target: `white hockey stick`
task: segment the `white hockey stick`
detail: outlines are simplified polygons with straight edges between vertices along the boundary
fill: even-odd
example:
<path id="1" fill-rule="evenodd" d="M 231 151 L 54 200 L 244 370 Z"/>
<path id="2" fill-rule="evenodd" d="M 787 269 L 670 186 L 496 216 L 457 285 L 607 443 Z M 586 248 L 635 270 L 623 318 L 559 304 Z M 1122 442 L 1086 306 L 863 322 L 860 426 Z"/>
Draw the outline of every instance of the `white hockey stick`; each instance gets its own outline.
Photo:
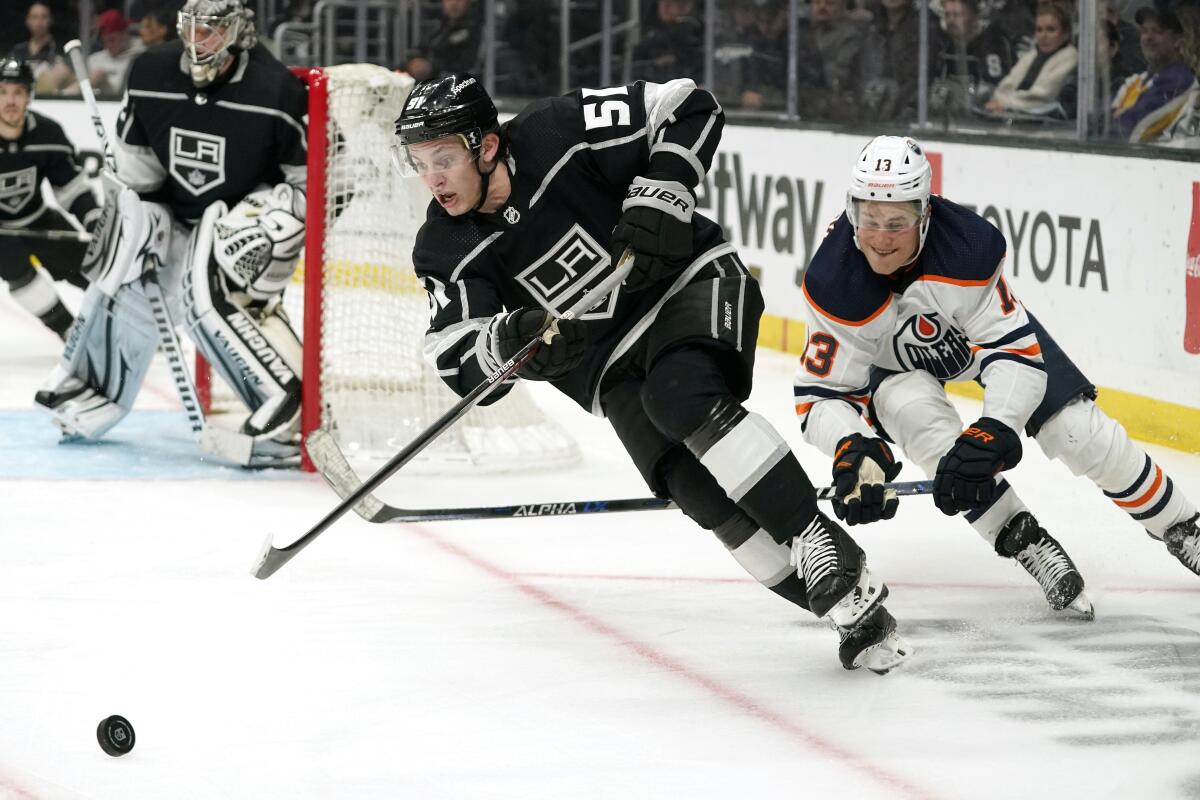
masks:
<path id="1" fill-rule="evenodd" d="M 92 236 L 87 232 L 63 229 L 46 230 L 32 229 L 21 229 L 0 227 L 0 236 L 37 239 L 75 241 L 89 244 L 92 240 Z"/>
<path id="2" fill-rule="evenodd" d="M 273 539 L 270 533 L 250 574 L 262 580 L 270 577 L 349 510 L 356 505 L 413 458 L 454 423 L 521 369 L 534 356 L 543 343 L 549 343 L 557 331 L 557 319 L 549 328 L 533 338 L 519 351 L 461 399 L 392 458 L 299 539 L 281 548 L 273 547 Z M 611 275 L 585 294 L 562 315 L 562 319 L 573 319 L 597 305 L 622 282 L 632 268 L 631 251 L 626 250 Z"/>
<path id="3" fill-rule="evenodd" d="M 180 399 L 192 429 L 201 448 L 211 454 L 240 465 L 248 465 L 253 445 L 253 438 L 234 431 L 215 428 L 206 423 L 198 399 L 193 379 L 184 360 L 176 329 L 155 270 L 150 270 L 143 284 L 159 336 L 159 345 L 167 360 Z M 80 40 L 69 41 L 64 48 L 79 84 L 82 96 L 88 108 L 97 137 L 100 141 L 106 177 L 115 187 L 126 188 L 117 175 L 115 156 L 92 88 Z"/>

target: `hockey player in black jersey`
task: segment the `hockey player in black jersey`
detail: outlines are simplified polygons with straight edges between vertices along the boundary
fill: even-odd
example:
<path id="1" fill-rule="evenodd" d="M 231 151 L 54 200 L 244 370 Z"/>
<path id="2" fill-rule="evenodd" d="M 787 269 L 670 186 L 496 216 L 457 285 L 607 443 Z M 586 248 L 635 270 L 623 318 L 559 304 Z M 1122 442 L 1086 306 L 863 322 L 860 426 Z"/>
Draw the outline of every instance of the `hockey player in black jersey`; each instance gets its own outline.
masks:
<path id="1" fill-rule="evenodd" d="M 158 341 L 142 284 L 155 277 L 199 350 L 251 410 L 241 432 L 255 438 L 248 466 L 279 466 L 299 463 L 300 344 L 282 309 L 282 299 L 304 239 L 307 93 L 304 84 L 257 42 L 251 14 L 239 0 L 188 0 L 178 15 L 179 40 L 150 47 L 132 63 L 116 138 L 117 176 L 123 184 L 103 228 L 98 273 L 59 366 L 38 399 L 68 435 L 96 438 L 118 422 L 132 405 Z"/>
<path id="2" fill-rule="evenodd" d="M 1090 619 L 1094 613 L 1080 573 L 1060 543 L 1042 527 L 1000 473 L 1015 467 L 1022 457 L 1022 429 L 1049 455 L 1088 478 L 1193 572 L 1200 574 L 1200 539 L 1197 510 L 1145 452 L 1131 442 L 1124 428 L 1095 405 L 1096 389 L 1013 294 L 1002 275 L 1006 246 L 1002 234 L 978 214 L 930 193 L 931 168 L 919 144 L 905 137 L 878 136 L 864 147 L 853 169 L 846 213 L 834 222 L 807 270 L 803 283 L 809 339 L 795 379 L 794 398 L 806 440 L 834 457 L 833 475 L 840 494 L 834 509 L 852 525 L 894 516 L 897 500 L 881 488 L 900 471 L 884 438 L 896 444 L 933 478 L 935 505 L 947 515 L 961 514 L 1002 557 L 1014 559 L 1040 583 L 1050 607 Z M 943 391 L 945 381 L 977 379 L 984 387 L 983 416 L 966 427 Z"/>
<path id="3" fill-rule="evenodd" d="M 0 276 L 6 281 L 12 297 L 63 339 L 74 318 L 60 300 L 52 280 L 64 280 L 83 288 L 88 284 L 79 271 L 88 245 L 82 240 L 48 238 L 53 232 L 69 235 L 94 228 L 100 215 L 88 174 L 77 163 L 75 149 L 57 122 L 28 108 L 33 92 L 34 75 L 29 64 L 11 57 L 0 62 L 0 230 Z M 43 181 L 49 181 L 59 205 L 78 220 L 78 228 L 59 210 L 46 205 L 41 190 Z M 34 267 L 34 260 L 45 268 L 44 272 Z M 29 236 L 15 235 L 24 230 Z"/>
<path id="4" fill-rule="evenodd" d="M 693 190 L 708 169 L 723 126 L 723 114 L 712 95 L 686 80 L 579 91 L 535 102 L 502 127 L 491 100 L 473 76 L 458 74 L 416 85 L 398 121 L 394 161 L 403 173 L 419 175 L 435 196 L 413 252 L 417 274 L 427 291 L 433 312 L 424 352 L 451 388 L 462 395 L 470 391 L 614 269 L 615 256 L 630 248 L 634 265 L 624 284 L 578 320 L 558 320 L 558 333 L 521 371 L 520 378 L 549 381 L 587 410 L 607 417 L 652 491 L 672 498 L 695 522 L 714 532 L 749 574 L 781 596 L 831 622 L 841 634 L 839 655 L 844 667 L 887 672 L 910 652 L 883 603 L 888 591 L 852 538 L 817 509 L 813 487 L 783 438 L 764 419 L 741 405 L 750 392 L 758 323 L 763 306 L 757 285 L 715 223 L 696 213 Z"/>

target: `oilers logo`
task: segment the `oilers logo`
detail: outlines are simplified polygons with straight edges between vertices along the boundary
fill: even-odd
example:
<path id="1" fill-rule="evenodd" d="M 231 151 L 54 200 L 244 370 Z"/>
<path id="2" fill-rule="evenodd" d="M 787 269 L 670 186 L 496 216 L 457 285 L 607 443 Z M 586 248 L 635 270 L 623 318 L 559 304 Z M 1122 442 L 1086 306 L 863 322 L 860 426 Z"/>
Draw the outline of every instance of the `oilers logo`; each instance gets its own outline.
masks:
<path id="1" fill-rule="evenodd" d="M 900 365 L 909 370 L 922 370 L 941 380 L 950 380 L 964 373 L 972 363 L 970 344 L 963 333 L 940 319 L 937 313 L 916 314 L 905 321 L 893 338 L 894 354 Z"/>

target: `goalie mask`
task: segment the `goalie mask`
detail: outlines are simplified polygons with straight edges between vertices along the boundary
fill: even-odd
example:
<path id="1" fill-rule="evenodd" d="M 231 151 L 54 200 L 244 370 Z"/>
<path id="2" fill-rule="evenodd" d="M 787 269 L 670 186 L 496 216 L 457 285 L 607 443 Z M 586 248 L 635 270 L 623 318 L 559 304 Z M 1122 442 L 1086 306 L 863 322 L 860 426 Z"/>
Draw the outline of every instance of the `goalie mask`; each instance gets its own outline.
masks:
<path id="1" fill-rule="evenodd" d="M 178 14 L 177 30 L 184 47 L 183 66 L 197 87 L 204 88 L 218 78 L 238 53 L 252 48 L 257 41 L 252 12 L 244 7 L 241 0 L 188 0 Z"/>
<path id="2" fill-rule="evenodd" d="M 909 263 L 921 253 L 929 227 L 932 168 L 920 145 L 909 137 L 877 136 L 862 149 L 852 171 L 850 188 L 847 193 L 846 208 L 847 216 L 855 232 L 855 245 L 862 249 L 857 233 L 862 225 L 875 225 L 873 221 L 861 213 L 863 204 L 869 202 L 902 204 L 912 210 L 912 224 L 920 224 L 918 246 Z M 891 230 L 886 227 L 871 229 Z"/>

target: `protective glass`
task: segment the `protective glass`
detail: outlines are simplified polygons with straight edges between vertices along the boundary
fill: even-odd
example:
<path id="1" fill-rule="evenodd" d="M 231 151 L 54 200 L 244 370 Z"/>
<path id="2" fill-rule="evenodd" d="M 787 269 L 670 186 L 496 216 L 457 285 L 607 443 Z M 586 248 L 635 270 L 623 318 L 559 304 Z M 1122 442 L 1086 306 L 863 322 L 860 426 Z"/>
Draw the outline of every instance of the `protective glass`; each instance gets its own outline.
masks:
<path id="1" fill-rule="evenodd" d="M 394 144 L 391 149 L 392 165 L 402 177 L 422 177 L 450 172 L 463 165 L 476 160 L 476 155 L 453 139 L 449 137 L 443 144 L 441 139 L 435 142 L 410 145 Z"/>
<path id="2" fill-rule="evenodd" d="M 178 34 L 193 62 L 202 64 L 215 58 L 228 49 L 236 41 L 239 34 L 239 19 L 226 17 L 196 16 L 180 12 L 177 27 Z"/>
<path id="3" fill-rule="evenodd" d="M 849 207 L 850 222 L 855 228 L 888 233 L 902 233 L 912 229 L 918 225 L 921 219 L 922 208 L 920 201 L 883 202 L 854 199 Z"/>

